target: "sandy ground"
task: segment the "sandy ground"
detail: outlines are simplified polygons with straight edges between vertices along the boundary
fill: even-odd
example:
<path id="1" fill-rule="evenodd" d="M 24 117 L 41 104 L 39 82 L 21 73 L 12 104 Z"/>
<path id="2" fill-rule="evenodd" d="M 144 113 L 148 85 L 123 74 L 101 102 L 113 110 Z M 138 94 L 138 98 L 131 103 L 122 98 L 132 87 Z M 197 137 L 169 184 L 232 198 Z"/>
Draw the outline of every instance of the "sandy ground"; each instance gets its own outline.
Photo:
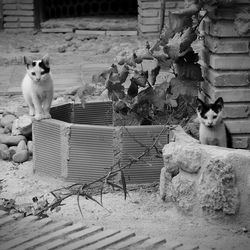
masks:
<path id="1" fill-rule="evenodd" d="M 231 221 L 229 218 L 220 220 L 209 217 L 200 217 L 195 214 L 184 214 L 180 211 L 172 204 L 162 202 L 159 196 L 157 183 L 155 186 L 144 187 L 136 186 L 130 187 L 129 196 L 125 201 L 122 192 L 111 192 L 104 194 L 103 201 L 105 209 L 99 206 L 91 201 L 83 199 L 80 201 L 83 212 L 83 221 L 88 225 L 102 225 L 106 228 L 134 231 L 138 236 L 143 235 L 147 235 L 153 237 L 165 237 L 170 246 L 181 243 L 187 247 L 181 249 L 189 249 L 188 246 L 199 246 L 199 249 L 230 249 L 245 250 L 249 249 L 250 239 L 250 233 L 246 231 L 246 225 Z M 46 176 L 40 176 L 33 173 L 32 159 L 29 161 L 18 165 L 0 160 L 0 198 L 15 199 L 18 204 L 31 203 L 32 197 L 43 195 L 57 188 L 68 185 L 61 180 Z M 30 49 L 36 42 L 40 52 L 46 52 L 45 46 L 55 54 L 54 61 L 61 55 L 57 50 L 57 46 L 65 42 L 65 35 L 56 35 L 54 36 L 41 34 L 26 36 L 20 35 L 0 34 L 2 36 L 0 40 L 0 55 L 5 58 L 11 58 L 15 55 L 22 55 L 26 53 L 31 53 Z M 122 46 L 130 48 L 140 45 L 143 41 L 135 39 L 122 37 L 118 38 L 99 38 L 83 42 L 82 46 L 88 44 L 93 47 L 91 50 L 81 51 L 81 56 L 90 61 L 94 61 L 98 60 L 111 62 L 115 52 L 120 50 Z M 72 197 L 65 201 L 65 206 L 58 212 L 51 213 L 50 216 L 56 220 L 69 219 L 75 221 L 79 221 L 81 217 L 77 204 L 76 197 Z M 21 114 L 26 112 L 22 97 L 18 96 L 7 97 L 0 96 L 0 110 L 14 112 Z M 64 63 L 69 63 L 76 58 L 80 50 L 76 49 L 75 51 L 66 51 L 64 55 Z M 97 54 L 96 46 L 104 52 Z M 21 43 L 21 47 L 12 45 Z M 103 50 L 106 46 L 110 50 Z"/>

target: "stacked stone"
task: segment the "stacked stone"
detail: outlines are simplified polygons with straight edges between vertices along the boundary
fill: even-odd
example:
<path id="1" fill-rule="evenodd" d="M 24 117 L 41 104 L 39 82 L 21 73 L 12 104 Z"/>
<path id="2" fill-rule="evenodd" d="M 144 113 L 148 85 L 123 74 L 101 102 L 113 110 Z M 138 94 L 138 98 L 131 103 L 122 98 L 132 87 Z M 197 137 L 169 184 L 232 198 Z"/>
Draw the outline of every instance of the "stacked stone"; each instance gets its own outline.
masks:
<path id="1" fill-rule="evenodd" d="M 161 6 L 163 1 L 161 0 L 138 0 L 138 26 L 139 34 L 142 35 L 150 35 L 154 36 L 159 35 L 160 31 L 160 27 L 162 16 Z M 166 0 L 165 3 L 165 12 L 164 23 L 167 24 L 168 22 L 169 11 L 174 11 L 184 7 L 184 0 L 170 1 L 172 0 Z"/>
<path id="2" fill-rule="evenodd" d="M 5 30 L 13 31 L 20 30 L 24 31 L 29 30 L 33 30 L 35 27 L 35 20 L 34 1 L 32 0 L 3 0 L 2 2 L 3 14 L 3 25 Z"/>
<path id="3" fill-rule="evenodd" d="M 225 110 L 224 115 L 226 123 L 232 135 L 233 143 L 234 148 L 250 149 L 250 55 L 249 57 L 250 30 L 244 34 L 240 34 L 235 24 L 235 19 L 238 13 L 242 13 L 244 10 L 250 12 L 249 4 L 249 0 L 237 0 L 234 6 L 221 7 L 217 9 L 216 13 L 204 22 L 205 37 L 203 59 L 205 63 L 204 74 L 205 80 L 202 85 L 202 90 L 211 102 L 215 101 L 219 97 L 223 97 L 225 104 Z"/>

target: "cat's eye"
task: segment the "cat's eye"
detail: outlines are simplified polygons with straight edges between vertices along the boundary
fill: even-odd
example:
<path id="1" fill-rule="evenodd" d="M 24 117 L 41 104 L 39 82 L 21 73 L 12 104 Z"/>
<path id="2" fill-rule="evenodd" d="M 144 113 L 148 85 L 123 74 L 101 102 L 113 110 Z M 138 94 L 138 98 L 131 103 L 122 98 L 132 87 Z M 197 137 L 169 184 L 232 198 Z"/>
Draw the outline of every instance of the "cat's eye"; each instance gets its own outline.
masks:
<path id="1" fill-rule="evenodd" d="M 44 75 L 45 73 L 45 71 L 41 72 L 41 75 Z"/>
<path id="2" fill-rule="evenodd" d="M 32 75 L 35 76 L 36 75 L 35 72 L 32 72 Z"/>
<path id="3" fill-rule="evenodd" d="M 216 119 L 217 117 L 217 115 L 215 115 L 214 114 L 213 119 Z"/>

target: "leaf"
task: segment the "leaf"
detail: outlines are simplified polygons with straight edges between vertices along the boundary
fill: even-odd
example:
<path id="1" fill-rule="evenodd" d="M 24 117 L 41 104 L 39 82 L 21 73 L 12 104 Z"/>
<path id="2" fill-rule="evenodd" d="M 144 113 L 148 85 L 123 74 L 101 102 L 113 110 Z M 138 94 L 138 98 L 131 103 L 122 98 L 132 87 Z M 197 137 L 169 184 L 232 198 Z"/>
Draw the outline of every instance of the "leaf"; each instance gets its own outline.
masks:
<path id="1" fill-rule="evenodd" d="M 169 12 L 169 23 L 170 29 L 173 33 L 174 34 L 180 32 L 182 32 L 185 28 L 193 26 L 192 25 L 192 15 L 186 14 L 179 11 L 174 11 L 176 12 Z"/>
<path id="2" fill-rule="evenodd" d="M 127 65 L 123 65 L 123 66 L 120 73 L 119 74 L 119 80 L 121 84 L 125 82 L 129 74 L 129 69 Z"/>
<path id="3" fill-rule="evenodd" d="M 155 85 L 156 79 L 160 71 L 161 68 L 158 64 L 158 66 L 151 70 L 151 84 L 154 85 Z"/>
<path id="4" fill-rule="evenodd" d="M 128 89 L 127 94 L 129 97 L 134 98 L 136 95 L 137 97 L 138 91 L 138 86 L 133 78 L 131 78 L 131 83 Z"/>
<path id="5" fill-rule="evenodd" d="M 115 103 L 114 107 L 114 111 L 118 113 L 120 113 L 124 115 L 128 115 L 127 114 L 130 110 L 130 109 L 124 101 L 120 100 L 119 101 Z"/>
<path id="6" fill-rule="evenodd" d="M 127 193 L 126 182 L 124 173 L 121 169 L 121 180 L 124 193 L 124 198 L 126 201 Z"/>
<path id="7" fill-rule="evenodd" d="M 111 80 L 112 76 L 112 74 L 111 72 L 105 83 L 106 88 L 108 91 L 108 95 L 111 100 L 116 101 L 119 99 L 125 98 L 124 97 L 125 95 L 124 90 L 124 86 L 118 81 L 114 82 Z"/>
<path id="8" fill-rule="evenodd" d="M 147 78 L 148 80 L 148 71 L 137 71 L 137 69 L 134 73 L 134 76 L 132 78 L 135 83 L 139 86 L 141 87 L 145 87 L 148 81 Z"/>
<path id="9" fill-rule="evenodd" d="M 164 47 L 164 52 L 168 54 L 168 56 L 175 60 L 182 56 L 184 56 L 187 52 L 192 51 L 191 45 L 192 43 L 196 38 L 197 37 L 193 30 L 190 28 L 185 29 L 182 34 L 181 32 L 175 34 L 173 38 L 169 39 L 169 40 L 168 44 Z"/>

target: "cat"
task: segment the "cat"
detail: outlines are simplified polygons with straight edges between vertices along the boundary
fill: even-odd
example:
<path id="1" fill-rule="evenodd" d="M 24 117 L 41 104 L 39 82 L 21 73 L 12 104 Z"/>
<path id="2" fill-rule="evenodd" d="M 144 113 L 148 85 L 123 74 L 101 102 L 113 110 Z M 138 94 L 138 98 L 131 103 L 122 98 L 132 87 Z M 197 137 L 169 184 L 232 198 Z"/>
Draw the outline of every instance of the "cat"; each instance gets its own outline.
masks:
<path id="1" fill-rule="evenodd" d="M 223 97 L 219 97 L 215 102 L 211 104 L 207 104 L 198 98 L 197 99 L 197 111 L 198 119 L 200 123 L 199 132 L 199 139 L 201 144 L 214 145 L 224 147 L 231 147 L 231 141 L 230 134 L 223 120 L 222 113 L 224 105 Z"/>
<path id="2" fill-rule="evenodd" d="M 50 72 L 49 55 L 44 55 L 41 60 L 32 60 L 25 56 L 24 57 L 24 62 L 26 65 L 26 74 L 22 81 L 22 90 L 23 96 L 29 108 L 29 115 L 34 116 L 36 120 L 47 119 L 51 118 L 50 111 L 51 104 L 52 102 L 54 89 L 53 85 L 53 81 Z"/>

